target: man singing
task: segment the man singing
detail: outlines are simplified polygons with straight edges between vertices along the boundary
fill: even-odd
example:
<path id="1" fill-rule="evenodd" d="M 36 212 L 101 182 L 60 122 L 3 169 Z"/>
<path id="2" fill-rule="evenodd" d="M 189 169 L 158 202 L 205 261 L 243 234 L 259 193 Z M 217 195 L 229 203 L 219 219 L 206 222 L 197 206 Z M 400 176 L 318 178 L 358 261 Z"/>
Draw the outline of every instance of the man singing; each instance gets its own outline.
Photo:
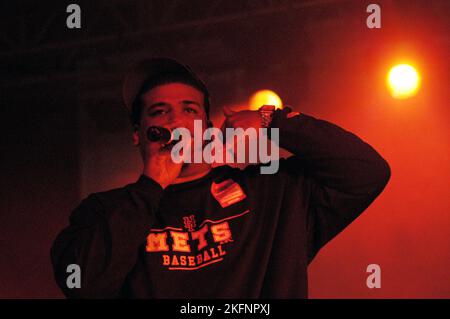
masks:
<path id="1" fill-rule="evenodd" d="M 123 86 L 123 95 L 133 126 L 133 144 L 139 148 L 143 161 L 142 173 L 137 181 L 120 188 L 88 195 L 72 213 L 69 226 L 58 235 L 50 252 L 57 282 L 67 297 L 78 298 L 307 298 L 307 267 L 319 250 L 361 214 L 383 190 L 390 177 L 390 169 L 386 161 L 369 145 L 353 134 L 331 123 L 304 114 L 292 113 L 290 108 L 275 110 L 265 107 L 257 111 L 234 112 L 225 108 L 226 128 L 279 128 L 279 146 L 294 154 L 289 158 L 280 160 L 276 174 L 261 174 L 260 163 L 240 169 L 225 165 L 213 168 L 206 162 L 176 163 L 171 156 L 172 143 L 148 139 L 148 127 L 160 127 L 168 129 L 185 128 L 193 133 L 194 120 L 202 120 L 204 130 L 212 126 L 209 117 L 209 94 L 205 85 L 187 66 L 169 58 L 153 58 L 141 62 L 128 73 Z M 67 267 L 72 264 L 80 265 L 81 273 L 81 288 L 67 288 Z"/>

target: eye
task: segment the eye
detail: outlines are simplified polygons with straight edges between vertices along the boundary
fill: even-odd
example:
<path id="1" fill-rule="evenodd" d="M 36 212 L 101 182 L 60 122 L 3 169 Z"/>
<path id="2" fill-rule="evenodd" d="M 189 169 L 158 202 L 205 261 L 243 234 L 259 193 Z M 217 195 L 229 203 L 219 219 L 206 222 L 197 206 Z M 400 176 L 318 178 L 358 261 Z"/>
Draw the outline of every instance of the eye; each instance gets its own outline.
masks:
<path id="1" fill-rule="evenodd" d="M 195 109 L 191 107 L 186 107 L 185 110 L 187 113 L 196 114 L 199 112 Z"/>
<path id="2" fill-rule="evenodd" d="M 167 112 L 163 109 L 152 109 L 152 110 L 148 112 L 148 115 L 152 117 L 161 115 Z"/>

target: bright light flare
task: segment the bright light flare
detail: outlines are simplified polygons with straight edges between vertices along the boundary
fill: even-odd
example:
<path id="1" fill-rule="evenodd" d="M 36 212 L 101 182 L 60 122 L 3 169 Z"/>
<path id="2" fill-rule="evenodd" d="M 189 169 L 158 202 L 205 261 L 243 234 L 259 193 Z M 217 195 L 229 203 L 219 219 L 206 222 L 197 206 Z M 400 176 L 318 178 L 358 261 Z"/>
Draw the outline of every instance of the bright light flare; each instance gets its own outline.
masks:
<path id="1" fill-rule="evenodd" d="M 406 64 L 400 64 L 391 68 L 388 74 L 387 79 L 387 84 L 392 96 L 397 99 L 405 99 L 416 95 L 420 85 L 420 77 L 418 73 L 415 68 L 410 65 Z"/>
<path id="2" fill-rule="evenodd" d="M 282 102 L 279 96 L 274 92 L 270 90 L 260 90 L 253 94 L 250 98 L 249 102 L 249 106 L 251 110 L 258 110 L 261 106 L 266 105 L 273 105 L 277 108 L 282 108 Z"/>

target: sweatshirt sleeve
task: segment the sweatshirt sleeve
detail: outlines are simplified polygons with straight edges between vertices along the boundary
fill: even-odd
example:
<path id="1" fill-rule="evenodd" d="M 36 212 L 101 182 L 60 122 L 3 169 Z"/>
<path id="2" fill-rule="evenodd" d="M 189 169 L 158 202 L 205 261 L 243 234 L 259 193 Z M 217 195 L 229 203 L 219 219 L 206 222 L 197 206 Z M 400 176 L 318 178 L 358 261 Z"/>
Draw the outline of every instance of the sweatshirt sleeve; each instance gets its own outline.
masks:
<path id="1" fill-rule="evenodd" d="M 308 262 L 310 262 L 321 248 L 355 219 L 367 208 L 382 191 L 390 178 L 390 168 L 387 162 L 369 145 L 353 134 L 331 123 L 303 114 L 292 116 L 288 116 L 290 108 L 275 111 L 271 126 L 279 128 L 279 145 L 294 154 L 287 161 L 289 167 L 300 172 L 304 176 L 307 187 L 308 205 L 307 221 L 308 237 Z"/>
<path id="2" fill-rule="evenodd" d="M 72 213 L 70 219 L 70 225 L 58 235 L 51 249 L 51 258 L 57 283 L 67 297 L 72 298 L 111 298 L 120 297 L 120 292 L 127 276 L 134 266 L 138 258 L 139 247 L 145 242 L 146 236 L 154 218 L 163 190 L 160 185 L 147 177 L 141 176 L 139 183 L 127 185 L 124 189 L 88 195 Z M 66 271 L 69 264 L 75 264 L 79 266 L 81 271 L 81 288 L 68 288 L 66 281 L 71 273 Z"/>

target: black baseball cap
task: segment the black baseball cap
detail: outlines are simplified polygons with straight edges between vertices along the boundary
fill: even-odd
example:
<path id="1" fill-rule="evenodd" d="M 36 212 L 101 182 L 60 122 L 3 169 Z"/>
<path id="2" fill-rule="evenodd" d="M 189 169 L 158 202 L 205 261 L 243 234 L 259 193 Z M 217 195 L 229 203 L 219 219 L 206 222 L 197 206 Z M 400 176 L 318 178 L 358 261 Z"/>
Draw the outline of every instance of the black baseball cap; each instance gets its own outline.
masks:
<path id="1" fill-rule="evenodd" d="M 141 61 L 132 67 L 127 73 L 124 80 L 122 91 L 123 100 L 128 111 L 131 115 L 136 104 L 136 99 L 146 91 L 160 84 L 166 83 L 181 82 L 193 86 L 204 94 L 205 98 L 205 104 L 204 106 L 207 117 L 209 120 L 209 93 L 203 81 L 194 73 L 190 67 L 171 58 L 161 57 L 149 58 Z"/>

